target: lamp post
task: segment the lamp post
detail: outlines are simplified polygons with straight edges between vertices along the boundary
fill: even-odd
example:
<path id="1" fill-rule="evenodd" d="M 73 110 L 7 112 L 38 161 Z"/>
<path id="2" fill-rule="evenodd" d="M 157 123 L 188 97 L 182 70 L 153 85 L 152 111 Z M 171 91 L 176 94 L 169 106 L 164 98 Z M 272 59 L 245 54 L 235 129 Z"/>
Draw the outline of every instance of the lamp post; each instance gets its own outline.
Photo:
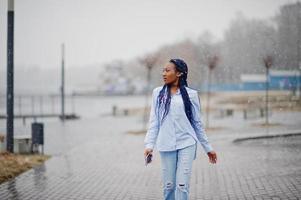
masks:
<path id="1" fill-rule="evenodd" d="M 61 86 L 60 90 L 61 94 L 61 114 L 60 118 L 63 122 L 65 119 L 65 47 L 64 42 L 61 46 L 62 59 L 61 62 Z"/>
<path id="2" fill-rule="evenodd" d="M 301 106 L 301 57 L 300 59 L 301 55 L 301 41 L 300 37 L 301 31 L 301 4 L 299 0 L 297 3 L 298 8 L 297 21 L 297 31 L 298 35 L 297 42 L 297 55 L 299 74 L 298 80 L 299 86 L 299 103 Z"/>
<path id="3" fill-rule="evenodd" d="M 218 60 L 218 56 L 214 55 L 214 56 L 208 58 L 208 67 L 209 71 L 207 87 L 207 101 L 206 114 L 207 112 L 206 119 L 206 128 L 209 128 L 209 123 L 210 107 L 210 93 L 211 87 L 210 89 L 211 83 L 211 75 L 213 70 L 216 66 L 219 59 Z"/>
<path id="4" fill-rule="evenodd" d="M 299 76 L 298 81 L 299 79 L 298 83 L 299 81 L 299 103 L 301 106 L 301 61 L 299 61 Z"/>
<path id="5" fill-rule="evenodd" d="M 147 129 L 146 128 L 147 121 L 148 115 L 147 107 L 148 105 L 148 96 L 150 91 L 151 73 L 152 70 L 157 60 L 157 55 L 153 54 L 146 56 L 146 57 L 139 60 L 145 67 L 146 65 L 147 71 L 147 78 L 146 76 L 147 81 L 147 85 L 145 93 L 145 103 L 143 119 L 143 130 Z"/>
<path id="6" fill-rule="evenodd" d="M 14 134 L 14 0 L 8 0 L 8 4 L 7 23 L 7 97 L 6 101 L 7 107 L 6 105 L 7 111 L 7 143 L 6 150 L 12 153 L 14 152 L 13 145 L 14 147 L 14 140 L 13 142 Z"/>
<path id="7" fill-rule="evenodd" d="M 269 94 L 269 69 L 271 68 L 272 64 L 272 58 L 271 56 L 267 56 L 263 59 L 264 61 L 264 62 L 266 70 L 266 93 L 265 100 L 266 98 L 265 105 L 265 115 L 266 113 L 265 124 L 268 125 L 269 123 L 269 109 L 268 105 L 269 106 L 268 102 Z"/>

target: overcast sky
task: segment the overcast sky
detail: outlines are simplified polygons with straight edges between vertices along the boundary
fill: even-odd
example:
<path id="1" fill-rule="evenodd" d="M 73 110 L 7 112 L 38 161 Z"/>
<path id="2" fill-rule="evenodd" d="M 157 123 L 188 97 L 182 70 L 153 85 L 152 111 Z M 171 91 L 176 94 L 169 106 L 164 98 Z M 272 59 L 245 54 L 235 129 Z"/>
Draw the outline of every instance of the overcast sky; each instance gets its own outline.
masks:
<path id="1" fill-rule="evenodd" d="M 60 61 L 60 44 L 65 41 L 66 47 L 66 59 L 67 67 L 78 66 L 89 64 L 101 64 L 116 59 L 128 59 L 154 50 L 161 46 L 187 37 L 194 38 L 204 30 L 209 30 L 218 38 L 222 38 L 224 30 L 228 27 L 230 20 L 234 18 L 237 12 L 241 11 L 248 18 L 268 18 L 275 15 L 281 5 L 288 3 L 297 2 L 292 0 L 184 0 L 60 0 L 15 0 L 15 66 L 39 66 L 45 68 L 58 68 Z M 7 0 L 0 0 L 0 68 L 6 68 L 6 40 Z"/>

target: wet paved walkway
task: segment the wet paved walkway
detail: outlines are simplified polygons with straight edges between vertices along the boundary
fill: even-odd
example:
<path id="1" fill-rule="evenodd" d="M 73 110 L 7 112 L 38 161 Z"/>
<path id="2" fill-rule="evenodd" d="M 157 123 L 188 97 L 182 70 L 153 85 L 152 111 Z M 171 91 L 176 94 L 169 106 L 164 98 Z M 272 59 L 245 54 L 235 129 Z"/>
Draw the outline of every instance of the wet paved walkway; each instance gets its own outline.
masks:
<path id="1" fill-rule="evenodd" d="M 143 151 L 143 143 L 144 135 L 125 134 L 125 130 L 137 130 L 138 118 L 134 117 L 124 118 L 120 117 L 114 119 L 107 117 L 88 121 L 85 128 L 81 129 L 71 122 L 66 124 L 66 129 L 73 127 L 74 131 L 74 138 L 56 153 L 56 148 L 48 149 L 54 156 L 44 164 L 26 172 L 12 180 L 0 185 L 0 199 L 40 200 L 47 199 L 101 199 L 132 200 L 151 199 L 155 200 L 162 199 L 162 188 L 159 152 L 154 151 L 154 160 L 152 164 L 146 167 L 144 166 Z M 190 199 L 296 199 L 301 199 L 301 136 L 263 140 L 247 141 L 239 143 L 231 142 L 239 136 L 254 134 L 261 134 L 259 128 L 244 128 L 239 126 L 234 129 L 229 129 L 208 133 L 209 138 L 218 155 L 218 164 L 214 165 L 210 164 L 202 148 L 199 145 L 197 158 L 194 162 L 191 183 L 191 194 Z M 301 128 L 299 124 L 295 123 L 282 127 L 272 127 L 269 133 L 279 130 L 283 131 L 291 129 Z M 108 126 L 101 126 L 96 130 L 88 127 L 98 123 L 107 124 Z M 59 137 L 68 138 L 71 136 L 63 134 Z M 82 138 L 90 138 L 85 140 Z"/>

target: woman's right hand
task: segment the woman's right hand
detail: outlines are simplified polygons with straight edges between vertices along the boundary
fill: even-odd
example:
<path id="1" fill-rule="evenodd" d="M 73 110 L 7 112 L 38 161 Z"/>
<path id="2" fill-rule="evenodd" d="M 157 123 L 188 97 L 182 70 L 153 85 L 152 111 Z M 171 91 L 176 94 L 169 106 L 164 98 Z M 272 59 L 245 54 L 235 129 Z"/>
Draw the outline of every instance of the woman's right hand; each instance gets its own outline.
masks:
<path id="1" fill-rule="evenodd" d="M 217 161 L 217 155 L 215 151 L 211 151 L 207 153 L 207 154 L 209 158 L 209 162 L 213 164 L 215 164 Z"/>
<path id="2" fill-rule="evenodd" d="M 144 151 L 144 156 L 145 158 L 148 154 L 152 154 L 153 150 L 154 149 L 148 148 L 147 147 Z"/>

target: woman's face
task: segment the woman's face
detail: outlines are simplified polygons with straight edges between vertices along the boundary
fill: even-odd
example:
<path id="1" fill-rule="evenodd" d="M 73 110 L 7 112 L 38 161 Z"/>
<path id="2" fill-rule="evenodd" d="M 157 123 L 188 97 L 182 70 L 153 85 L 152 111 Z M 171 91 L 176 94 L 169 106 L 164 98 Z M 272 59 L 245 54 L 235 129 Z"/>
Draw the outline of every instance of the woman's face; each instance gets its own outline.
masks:
<path id="1" fill-rule="evenodd" d="M 162 74 L 164 83 L 167 84 L 174 84 L 175 82 L 176 86 L 178 84 L 178 80 L 180 75 L 180 72 L 177 71 L 174 63 L 169 62 L 164 66 Z"/>

